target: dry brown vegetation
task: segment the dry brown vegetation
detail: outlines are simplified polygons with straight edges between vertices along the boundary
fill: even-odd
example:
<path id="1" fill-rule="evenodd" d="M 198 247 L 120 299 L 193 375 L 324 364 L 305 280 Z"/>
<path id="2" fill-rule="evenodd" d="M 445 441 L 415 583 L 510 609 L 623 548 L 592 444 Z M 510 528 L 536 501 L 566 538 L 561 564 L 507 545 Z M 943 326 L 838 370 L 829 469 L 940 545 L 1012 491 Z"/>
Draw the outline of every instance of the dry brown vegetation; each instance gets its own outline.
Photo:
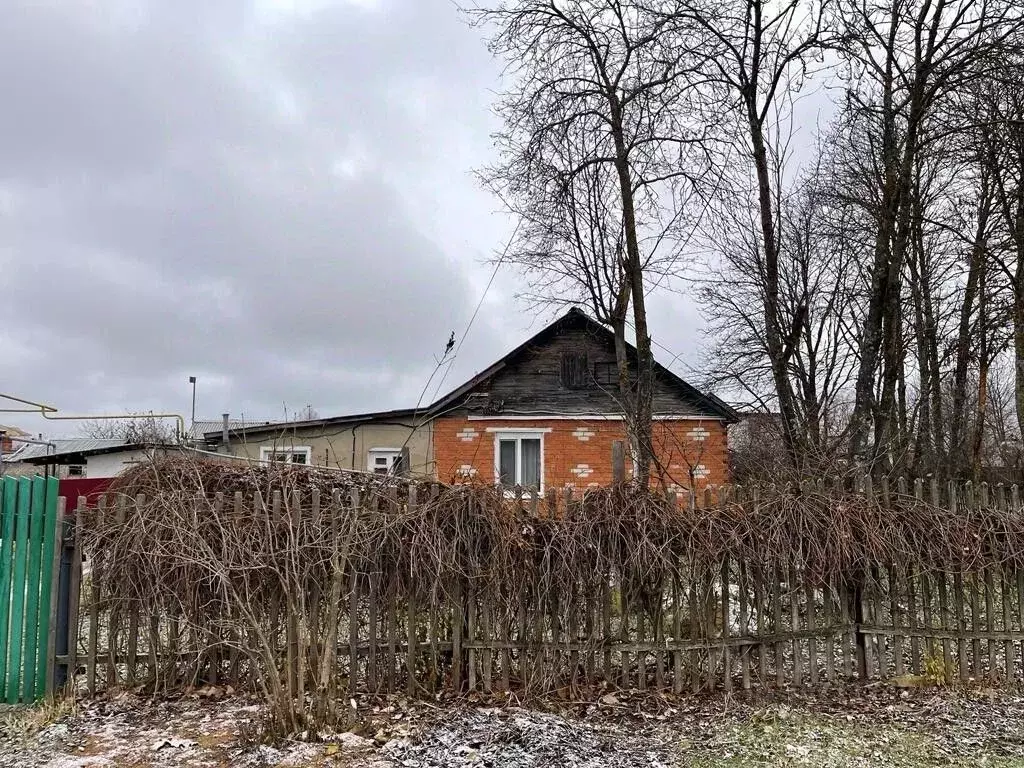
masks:
<path id="1" fill-rule="evenodd" d="M 345 719 L 347 712 L 337 702 L 365 676 L 370 688 L 401 670 L 403 648 L 394 646 L 395 619 L 385 615 L 389 605 L 423 641 L 443 622 L 447 645 L 432 643 L 428 686 L 460 691 L 464 661 L 456 649 L 465 628 L 472 632 L 471 603 L 508 639 L 519 629 L 520 643 L 541 624 L 554 649 L 567 628 L 584 650 L 544 652 L 547 663 L 526 664 L 523 650 L 494 651 L 504 675 L 521 675 L 520 686 L 553 690 L 565 677 L 593 679 L 592 665 L 582 674 L 581 653 L 591 659 L 614 638 L 595 612 L 614 583 L 623 618 L 614 639 L 642 639 L 645 620 L 656 640 L 674 618 L 665 608 L 669 595 L 691 593 L 689 606 L 704 610 L 698 635 L 707 639 L 719 631 L 722 562 L 742 563 L 741 585 L 778 583 L 783 572 L 795 595 L 845 581 L 851 585 L 873 567 L 967 574 L 994 568 L 1015 570 L 1024 565 L 1024 518 L 1005 507 L 962 503 L 936 507 L 906 494 L 851 494 L 812 488 L 724 494 L 717 504 L 693 507 L 626 485 L 560 498 L 558 507 L 508 500 L 500 489 L 380 480 L 371 476 L 275 466 L 243 467 L 174 458 L 139 467 L 119 480 L 106 507 L 87 513 L 82 541 L 104 586 L 104 606 L 114 612 L 173 616 L 174 641 L 198 650 L 186 667 L 174 653 L 152 680 L 154 687 L 209 682 L 210 670 L 247 664 L 249 678 L 272 705 L 275 729 L 288 733 Z M 380 645 L 392 644 L 386 662 L 355 661 L 357 640 L 368 622 L 379 628 Z M 441 646 L 448 648 L 448 667 L 436 657 Z M 411 693 L 422 684 L 406 669 Z M 718 663 L 708 650 L 709 671 Z"/>

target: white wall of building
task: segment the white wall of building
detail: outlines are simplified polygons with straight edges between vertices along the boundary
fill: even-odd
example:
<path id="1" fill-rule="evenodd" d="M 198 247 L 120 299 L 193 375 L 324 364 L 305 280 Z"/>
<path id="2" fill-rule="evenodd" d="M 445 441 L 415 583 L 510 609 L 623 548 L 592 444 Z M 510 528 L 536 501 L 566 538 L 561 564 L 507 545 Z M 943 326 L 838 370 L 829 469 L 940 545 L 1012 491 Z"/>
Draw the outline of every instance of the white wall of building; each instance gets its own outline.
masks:
<path id="1" fill-rule="evenodd" d="M 144 450 L 135 450 L 92 455 L 86 456 L 87 462 L 85 468 L 85 477 L 90 479 L 114 477 L 125 469 L 138 463 L 146 461 L 150 458 L 151 452 Z"/>

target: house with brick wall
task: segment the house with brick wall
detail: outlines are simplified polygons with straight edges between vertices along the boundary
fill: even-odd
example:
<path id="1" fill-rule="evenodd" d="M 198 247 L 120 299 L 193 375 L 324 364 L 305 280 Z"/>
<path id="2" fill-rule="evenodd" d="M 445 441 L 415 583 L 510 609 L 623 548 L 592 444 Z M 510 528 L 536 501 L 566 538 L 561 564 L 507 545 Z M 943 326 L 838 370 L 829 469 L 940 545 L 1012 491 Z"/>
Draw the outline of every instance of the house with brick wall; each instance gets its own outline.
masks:
<path id="1" fill-rule="evenodd" d="M 627 439 L 618 390 L 618 376 L 612 331 L 574 308 L 477 375 L 425 408 L 341 416 L 298 422 L 253 425 L 243 430 L 214 430 L 204 433 L 203 447 L 249 460 L 289 462 L 387 474 L 398 471 L 452 483 L 480 482 L 519 485 L 543 492 L 550 488 L 587 488 L 612 483 L 612 444 Z M 728 480 L 726 428 L 739 417 L 728 405 L 712 395 L 701 392 L 664 367 L 656 364 L 653 406 L 654 481 L 673 491 L 723 484 Z M 630 346 L 629 353 L 635 371 L 635 350 Z"/>
<path id="2" fill-rule="evenodd" d="M 612 483 L 612 443 L 628 439 L 618 389 L 618 376 L 612 331 L 574 308 L 429 408 L 435 476 L 444 482 L 485 482 L 536 488 L 542 492 L 550 488 L 588 488 Z M 727 426 L 737 420 L 737 413 L 717 397 L 698 390 L 661 365 L 656 363 L 653 405 L 654 481 L 674 492 L 728 482 Z M 630 360 L 635 371 L 635 348 L 629 347 Z"/>

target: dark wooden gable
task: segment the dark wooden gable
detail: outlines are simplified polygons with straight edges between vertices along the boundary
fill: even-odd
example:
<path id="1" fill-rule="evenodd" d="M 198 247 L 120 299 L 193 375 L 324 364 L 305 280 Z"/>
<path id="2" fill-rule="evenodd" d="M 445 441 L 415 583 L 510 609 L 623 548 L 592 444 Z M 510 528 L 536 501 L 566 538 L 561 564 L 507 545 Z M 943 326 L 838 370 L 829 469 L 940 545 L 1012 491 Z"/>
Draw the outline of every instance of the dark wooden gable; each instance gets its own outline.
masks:
<path id="1" fill-rule="evenodd" d="M 618 397 L 618 380 L 612 333 L 580 312 L 571 312 L 561 318 L 480 376 L 452 394 L 450 403 L 440 402 L 436 405 L 484 415 L 563 415 L 614 414 L 623 412 Z M 700 395 L 660 367 L 655 376 L 654 412 L 663 415 L 705 415 L 711 418 L 728 418 L 703 401 Z"/>

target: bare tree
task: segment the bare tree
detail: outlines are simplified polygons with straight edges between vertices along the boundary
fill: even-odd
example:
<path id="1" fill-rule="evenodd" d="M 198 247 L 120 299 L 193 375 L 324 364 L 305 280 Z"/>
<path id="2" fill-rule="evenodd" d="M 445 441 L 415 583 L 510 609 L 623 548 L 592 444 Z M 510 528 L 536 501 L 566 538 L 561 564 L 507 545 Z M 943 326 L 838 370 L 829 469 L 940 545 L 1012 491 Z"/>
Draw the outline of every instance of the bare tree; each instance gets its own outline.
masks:
<path id="1" fill-rule="evenodd" d="M 503 160 L 484 175 L 512 209 L 530 222 L 519 245 L 520 260 L 542 280 L 549 275 L 552 285 L 568 278 L 600 316 L 622 326 L 628 308 L 636 336 L 637 376 L 629 398 L 636 445 L 637 481 L 648 484 L 653 453 L 651 433 L 653 381 L 653 357 L 645 298 L 652 285 L 645 278 L 680 199 L 701 174 L 694 170 L 693 152 L 705 146 L 706 128 L 693 131 L 684 119 L 694 86 L 694 53 L 686 37 L 668 33 L 668 16 L 621 0 L 510 0 L 471 12 L 473 20 L 489 29 L 491 51 L 507 62 L 509 86 L 496 108 L 505 125 L 497 137 Z M 575 278 L 577 267 L 586 272 Z M 550 297 L 550 289 L 537 294 Z"/>
<path id="2" fill-rule="evenodd" d="M 991 177 L 996 205 L 997 233 L 995 237 L 1004 246 L 994 250 L 997 271 L 1009 281 L 1011 300 L 1015 381 L 1015 401 L 1019 432 L 1024 434 L 1024 76 L 1021 71 L 1024 61 L 1018 50 L 1018 55 L 1007 57 L 988 86 L 980 92 L 979 107 L 985 121 L 985 161 Z"/>
<path id="3" fill-rule="evenodd" d="M 936 115 L 956 93 L 984 75 L 984 63 L 992 61 L 1020 29 L 1021 13 L 1017 3 L 1010 0 L 897 0 L 884 4 L 868 0 L 840 0 L 837 23 L 843 28 L 842 52 L 849 67 L 848 108 L 870 120 L 877 128 L 877 145 L 872 156 L 878 183 L 867 311 L 860 324 L 858 369 L 850 446 L 850 457 L 875 463 L 889 454 L 903 362 L 902 290 L 904 270 L 913 239 L 913 189 L 919 159 L 933 144 L 939 132 L 931 130 Z M 868 452 L 867 440 L 873 430 L 873 448 Z"/>
<path id="4" fill-rule="evenodd" d="M 732 130 L 732 152 L 721 157 L 735 179 L 736 154 L 754 179 L 753 204 L 758 229 L 752 243 L 756 248 L 756 258 L 749 263 L 760 286 L 758 299 L 762 317 L 758 324 L 765 342 L 774 392 L 782 424 L 785 447 L 794 468 L 801 464 L 799 419 L 790 373 L 808 310 L 807 297 L 800 297 L 787 308 L 783 295 L 784 270 L 780 251 L 779 202 L 784 139 L 788 124 L 790 99 L 802 88 L 808 71 L 831 39 L 825 23 L 829 0 L 792 0 L 783 4 L 764 0 L 676 0 L 668 13 L 678 36 L 699 39 L 703 56 L 700 79 L 711 97 L 710 101 L 725 107 L 717 118 Z"/>
<path id="5" fill-rule="evenodd" d="M 786 368 L 787 384 L 792 394 L 792 420 L 801 470 L 815 472 L 833 466 L 845 433 L 845 419 L 837 418 L 854 368 L 849 328 L 852 321 L 851 298 L 856 293 L 856 243 L 850 235 L 849 212 L 833 207 L 828 188 L 835 180 L 823 166 L 806 175 L 779 204 L 779 310 L 793 321 L 799 317 L 794 348 Z M 705 377 L 709 384 L 741 389 L 765 411 L 773 411 L 775 384 L 772 356 L 765 331 L 763 253 L 757 228 L 734 228 L 735 215 L 727 215 L 711 233 L 721 252 L 707 267 L 698 296 L 715 340 L 707 352 Z M 782 418 L 777 433 L 783 460 L 788 456 Z M 788 461 L 772 461 L 773 472 L 795 469 L 791 455 Z"/>
<path id="6" fill-rule="evenodd" d="M 120 439 L 130 443 L 161 445 L 176 444 L 180 439 L 176 422 L 166 419 L 162 419 L 146 413 L 138 413 L 110 419 L 96 419 L 83 422 L 79 430 L 82 436 L 105 439 Z"/>

